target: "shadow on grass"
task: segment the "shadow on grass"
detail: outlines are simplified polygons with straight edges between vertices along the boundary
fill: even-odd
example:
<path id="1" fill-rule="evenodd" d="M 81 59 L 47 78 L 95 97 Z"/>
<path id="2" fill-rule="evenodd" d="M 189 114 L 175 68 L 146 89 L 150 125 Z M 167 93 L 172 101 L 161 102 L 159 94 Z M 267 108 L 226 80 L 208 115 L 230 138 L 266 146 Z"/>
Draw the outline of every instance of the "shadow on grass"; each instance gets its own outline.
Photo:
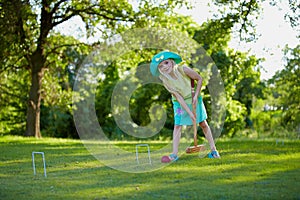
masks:
<path id="1" fill-rule="evenodd" d="M 88 152 L 80 141 L 44 139 L 46 140 L 25 139 L 4 141 L 0 143 L 1 156 L 0 173 L 0 193 L 2 199 L 171 199 L 290 199 L 300 199 L 298 190 L 300 186 L 300 153 L 299 141 L 287 141 L 282 145 L 276 145 L 275 141 L 233 140 L 218 141 L 217 145 L 223 159 L 216 159 L 200 158 L 194 154 L 189 155 L 185 154 L 180 157 L 179 161 L 156 171 L 144 173 L 127 173 L 114 170 L 104 165 Z M 38 175 L 33 177 L 31 157 L 31 151 L 41 151 L 45 152 L 48 178 L 43 178 L 41 160 L 37 160 Z M 124 148 L 131 149 L 130 145 L 124 144 Z"/>

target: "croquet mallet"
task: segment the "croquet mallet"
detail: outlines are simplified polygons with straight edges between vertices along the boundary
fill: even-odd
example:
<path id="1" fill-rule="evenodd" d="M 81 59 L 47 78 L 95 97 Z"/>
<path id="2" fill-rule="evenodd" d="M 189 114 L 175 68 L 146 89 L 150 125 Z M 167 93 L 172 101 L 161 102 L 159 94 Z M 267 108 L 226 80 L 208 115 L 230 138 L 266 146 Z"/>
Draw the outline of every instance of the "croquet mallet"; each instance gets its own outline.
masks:
<path id="1" fill-rule="evenodd" d="M 191 146 L 186 148 L 186 153 L 196 153 L 201 151 L 205 151 L 205 145 L 201 144 L 203 145 L 197 145 L 197 123 L 195 119 L 193 122 L 194 138 L 194 146 Z M 192 102 L 194 97 L 195 96 L 194 85 L 194 81 L 195 80 L 191 79 L 191 84 Z M 193 101 L 192 103 L 192 111 L 196 119 L 197 119 L 196 112 L 196 105 L 193 104 Z"/>

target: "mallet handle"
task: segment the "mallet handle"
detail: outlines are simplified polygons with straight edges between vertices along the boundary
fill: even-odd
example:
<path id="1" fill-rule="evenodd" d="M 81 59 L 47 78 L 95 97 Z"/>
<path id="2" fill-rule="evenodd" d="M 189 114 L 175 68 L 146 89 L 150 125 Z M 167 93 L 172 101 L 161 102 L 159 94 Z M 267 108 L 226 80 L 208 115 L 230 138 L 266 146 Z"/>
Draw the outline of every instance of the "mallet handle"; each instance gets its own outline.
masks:
<path id="1" fill-rule="evenodd" d="M 196 119 L 195 121 L 193 121 L 194 137 L 194 145 L 196 148 L 197 144 L 197 125 L 196 120 L 197 120 L 196 111 L 196 105 L 193 104 L 193 99 L 195 95 L 194 86 L 195 86 L 194 81 L 194 79 L 191 79 L 191 86 L 192 102 L 192 111 Z"/>

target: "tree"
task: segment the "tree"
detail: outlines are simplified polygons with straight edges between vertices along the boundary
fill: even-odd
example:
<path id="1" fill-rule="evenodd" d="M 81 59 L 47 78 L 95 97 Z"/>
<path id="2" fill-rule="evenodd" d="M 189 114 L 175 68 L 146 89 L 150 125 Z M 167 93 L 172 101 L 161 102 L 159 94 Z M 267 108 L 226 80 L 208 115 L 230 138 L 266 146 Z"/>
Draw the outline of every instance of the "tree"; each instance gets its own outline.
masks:
<path id="1" fill-rule="evenodd" d="M 286 128 L 294 131 L 298 129 L 298 133 L 300 127 L 299 123 L 300 119 L 300 83 L 299 79 L 300 73 L 300 44 L 294 48 L 290 48 L 286 47 L 285 52 L 286 64 L 285 69 L 278 71 L 270 81 L 269 81 L 273 88 L 276 93 L 275 99 L 277 99 L 277 105 L 275 105 L 277 110 L 281 110 L 282 113 L 281 118 L 281 125 Z"/>
<path id="2" fill-rule="evenodd" d="M 288 4 L 289 10 L 285 13 L 285 15 L 284 16 L 287 21 L 290 22 L 291 27 L 298 32 L 297 38 L 298 37 L 299 39 L 300 35 L 300 31 L 299 27 L 300 23 L 300 11 L 299 2 L 292 0 L 288 0 L 288 3 L 286 2 L 284 2 Z M 280 4 L 284 3 L 281 1 L 272 0 L 270 3 L 272 5 L 277 6 L 280 10 L 282 6 Z"/>
<path id="3" fill-rule="evenodd" d="M 87 35 L 93 35 L 96 30 L 101 30 L 101 39 L 105 39 L 117 33 L 132 28 L 161 27 L 182 32 L 198 41 L 214 59 L 220 69 L 226 87 L 228 102 L 228 117 L 226 121 L 227 132 L 233 132 L 244 125 L 243 117 L 249 113 L 251 95 L 244 93 L 246 87 L 254 95 L 259 95 L 259 87 L 255 87 L 258 82 L 259 76 L 258 69 L 254 67 L 259 61 L 245 54 L 228 49 L 227 45 L 233 30 L 238 30 L 241 39 L 251 40 L 255 39 L 255 29 L 251 20 L 259 15 L 261 1 L 219 1 L 213 2 L 220 7 L 220 12 L 211 20 L 199 27 L 188 17 L 180 16 L 173 11 L 175 7 L 186 5 L 186 1 L 176 0 L 166 0 L 159 3 L 151 0 L 145 1 L 138 1 L 138 6 L 134 7 L 125 0 L 95 1 L 38 0 L 34 1 L 24 0 L 0 0 L 0 7 L 1 11 L 0 18 L 1 44 L 0 57 L 4 62 L 0 63 L 0 73 L 15 73 L 15 75 L 7 78 L 5 84 L 0 85 L 0 90 L 8 93 L 2 94 L 3 98 L 13 95 L 7 91 L 15 89 L 11 84 L 20 77 L 24 78 L 24 82 L 18 80 L 23 87 L 21 91 L 29 90 L 27 104 L 19 104 L 26 110 L 26 128 L 25 135 L 40 137 L 41 105 L 48 116 L 49 112 L 45 107 L 59 105 L 58 114 L 63 110 L 62 118 L 68 112 L 67 108 L 71 105 L 70 101 L 60 101 L 59 98 L 69 98 L 73 79 L 67 78 L 74 75 L 84 57 L 90 52 L 93 46 L 102 43 L 90 44 L 81 43 L 73 38 L 69 38 L 56 33 L 54 29 L 57 25 L 61 24 L 78 15 L 86 25 Z M 136 56 L 133 62 L 128 65 L 116 62 L 111 65 L 110 71 L 105 72 L 107 79 L 100 84 L 96 95 L 106 95 L 111 92 L 114 85 L 119 79 L 120 74 L 127 71 L 128 66 L 137 66 L 140 62 L 149 61 L 154 51 L 142 51 L 137 50 L 129 56 Z M 146 113 L 149 108 L 150 103 L 146 101 L 149 94 L 146 87 L 138 94 L 133 95 L 141 100 L 137 101 L 149 103 L 141 110 L 141 114 L 133 111 L 132 115 L 138 124 L 145 125 L 148 121 L 147 117 L 141 119 L 140 115 Z M 103 101 L 99 100 L 96 105 L 98 111 L 101 111 L 101 120 L 111 120 L 109 111 L 101 108 Z M 133 110 L 139 110 L 132 102 Z M 20 99 L 23 94 L 16 93 Z M 61 124 L 54 124 L 53 126 L 61 127 Z M 16 96 L 13 103 L 18 102 Z M 55 90 L 57 94 L 50 93 Z M 156 93 L 162 92 L 164 94 L 162 89 Z M 58 111 L 54 107 L 53 112 Z M 6 115 L 0 113 L 0 117 Z M 164 101 L 164 98 L 157 101 Z"/>
<path id="4" fill-rule="evenodd" d="M 231 25 L 233 33 L 237 32 L 241 40 L 252 41 L 257 39 L 255 26 L 253 23 L 253 19 L 256 19 L 258 17 L 261 10 L 261 3 L 265 0 L 242 0 L 244 1 L 236 0 L 232 1 L 224 0 L 214 0 L 213 3 L 219 8 L 217 13 L 215 14 L 215 18 L 220 20 L 223 24 L 227 24 Z"/>
<path id="5" fill-rule="evenodd" d="M 145 11 L 149 11 L 147 17 L 151 15 L 155 16 L 157 13 L 170 11 L 176 6 L 182 4 L 182 1 L 168 1 L 168 4 L 156 4 L 151 1 L 146 1 L 140 2 L 138 11 L 134 11 L 130 3 L 124 0 L 101 1 L 97 2 L 88 0 L 82 1 L 50 0 L 33 1 L 11 0 L 13 1 L 3 0 L 1 3 L 1 25 L 0 29 L 2 34 L 1 39 L 3 43 L 1 51 L 1 55 L 4 61 L 0 67 L 1 71 L 16 70 L 30 70 L 30 86 L 28 98 L 26 125 L 25 135 L 30 136 L 41 137 L 40 128 L 40 110 L 42 95 L 42 83 L 47 69 L 51 68 L 56 65 L 49 60 L 50 55 L 59 56 L 59 51 L 62 47 L 84 45 L 86 44 L 74 43 L 70 44 L 65 42 L 52 46 L 54 39 L 53 30 L 56 26 L 65 22 L 75 16 L 79 16 L 85 23 L 89 35 L 93 34 L 98 24 L 105 28 L 100 30 L 106 37 L 118 31 L 124 29 L 126 23 L 129 25 L 138 19 L 145 17 Z"/>

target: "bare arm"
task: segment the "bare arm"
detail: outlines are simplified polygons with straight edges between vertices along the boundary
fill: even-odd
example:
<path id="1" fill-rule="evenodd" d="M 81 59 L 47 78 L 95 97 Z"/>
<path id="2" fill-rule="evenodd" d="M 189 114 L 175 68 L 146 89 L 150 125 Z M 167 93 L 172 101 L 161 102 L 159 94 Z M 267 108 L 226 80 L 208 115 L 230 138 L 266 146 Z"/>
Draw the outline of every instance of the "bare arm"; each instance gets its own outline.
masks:
<path id="1" fill-rule="evenodd" d="M 172 92 L 173 95 L 180 104 L 186 111 L 189 115 L 193 121 L 196 120 L 196 119 L 193 113 L 188 106 L 184 100 L 184 99 L 180 94 L 176 92 Z"/>
<path id="2" fill-rule="evenodd" d="M 164 85 L 169 92 L 174 96 L 184 110 L 186 110 L 187 114 L 188 113 L 192 120 L 196 120 L 196 119 L 193 113 L 184 100 L 184 99 L 178 92 L 173 90 L 166 85 Z"/>
<path id="3" fill-rule="evenodd" d="M 186 75 L 190 77 L 192 79 L 196 80 L 197 82 L 197 87 L 195 91 L 195 99 L 193 99 L 193 102 L 194 104 L 196 100 L 197 102 L 198 97 L 202 87 L 202 77 L 196 72 L 192 69 L 186 66 L 184 66 L 183 69 Z"/>

